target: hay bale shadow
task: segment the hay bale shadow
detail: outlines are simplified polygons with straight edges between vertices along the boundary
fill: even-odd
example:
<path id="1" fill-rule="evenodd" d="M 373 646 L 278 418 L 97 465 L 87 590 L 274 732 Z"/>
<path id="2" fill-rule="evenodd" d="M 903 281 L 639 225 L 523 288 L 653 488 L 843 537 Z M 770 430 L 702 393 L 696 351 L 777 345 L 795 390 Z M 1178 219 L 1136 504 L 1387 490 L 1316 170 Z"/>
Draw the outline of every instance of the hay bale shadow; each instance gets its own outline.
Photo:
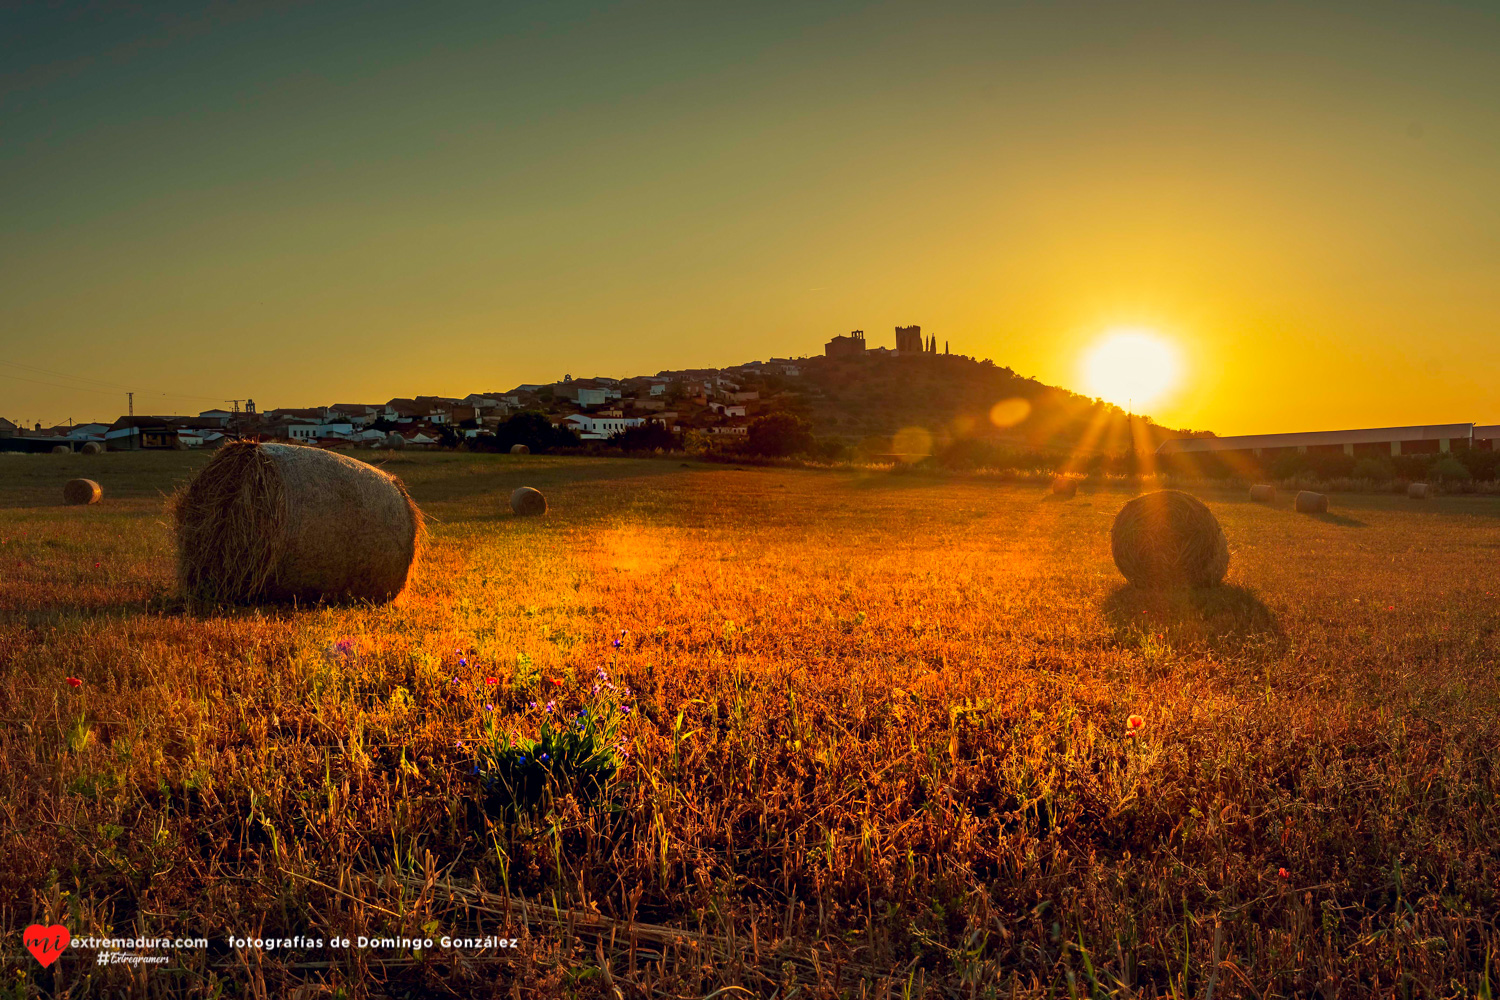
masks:
<path id="1" fill-rule="evenodd" d="M 1304 515 L 1326 523 L 1349 527 L 1366 527 L 1367 523 L 1345 515 L 1328 512 L 1322 512 Z"/>
<path id="2" fill-rule="evenodd" d="M 1233 585 L 1165 590 L 1146 590 L 1126 584 L 1109 595 L 1103 603 L 1103 613 L 1117 641 L 1127 645 L 1135 645 L 1143 633 L 1160 635 L 1175 646 L 1204 648 L 1236 655 L 1252 649 L 1261 652 L 1277 649 L 1286 642 L 1286 636 L 1274 614 L 1251 589 Z"/>

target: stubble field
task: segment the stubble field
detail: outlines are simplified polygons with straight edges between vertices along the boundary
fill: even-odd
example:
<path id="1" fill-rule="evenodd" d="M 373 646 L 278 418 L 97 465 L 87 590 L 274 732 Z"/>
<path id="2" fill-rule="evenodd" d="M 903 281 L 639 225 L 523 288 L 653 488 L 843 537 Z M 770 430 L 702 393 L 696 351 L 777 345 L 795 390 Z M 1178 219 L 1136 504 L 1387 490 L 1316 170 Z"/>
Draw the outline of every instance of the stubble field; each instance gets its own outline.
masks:
<path id="1" fill-rule="evenodd" d="M 392 607 L 187 609 L 177 596 L 163 497 L 208 461 L 202 454 L 0 457 L 0 930 L 7 969 L 0 995 L 489 996 L 727 996 L 1488 996 L 1500 975 L 1500 611 L 1500 499 L 1340 496 L 1321 518 L 1206 491 L 1232 546 L 1227 587 L 1153 596 L 1125 587 L 1109 558 L 1109 523 L 1129 492 L 1085 489 L 1072 501 L 997 481 L 646 461 L 431 454 L 386 459 L 430 520 L 428 544 L 409 594 Z M 496 811 L 475 776 L 476 744 L 615 705 L 623 769 L 592 803 L 550 785 L 534 810 Z M 22 927 L 63 922 L 74 936 L 208 937 L 209 947 L 166 950 L 167 964 L 102 966 L 76 945 L 44 971 L 21 946 Z M 518 947 L 326 947 L 332 937 L 515 937 Z M 542 488 L 553 507 L 544 519 L 514 519 L 505 500 L 521 484 Z M 61 483 L 84 474 L 105 485 L 100 506 L 61 507 Z M 227 937 L 300 937 L 325 947 L 232 948 Z"/>

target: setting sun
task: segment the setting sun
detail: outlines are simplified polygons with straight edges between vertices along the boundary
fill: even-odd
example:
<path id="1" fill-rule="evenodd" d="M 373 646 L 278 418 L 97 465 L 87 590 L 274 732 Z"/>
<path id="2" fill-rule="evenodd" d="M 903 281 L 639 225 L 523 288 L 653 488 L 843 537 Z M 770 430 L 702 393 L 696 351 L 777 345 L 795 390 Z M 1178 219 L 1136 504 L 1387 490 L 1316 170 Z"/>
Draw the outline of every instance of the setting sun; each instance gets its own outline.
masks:
<path id="1" fill-rule="evenodd" d="M 1180 373 L 1179 357 L 1174 347 L 1152 330 L 1121 329 L 1108 332 L 1084 357 L 1083 376 L 1086 391 L 1107 401 L 1120 405 L 1149 406 L 1177 385 Z"/>

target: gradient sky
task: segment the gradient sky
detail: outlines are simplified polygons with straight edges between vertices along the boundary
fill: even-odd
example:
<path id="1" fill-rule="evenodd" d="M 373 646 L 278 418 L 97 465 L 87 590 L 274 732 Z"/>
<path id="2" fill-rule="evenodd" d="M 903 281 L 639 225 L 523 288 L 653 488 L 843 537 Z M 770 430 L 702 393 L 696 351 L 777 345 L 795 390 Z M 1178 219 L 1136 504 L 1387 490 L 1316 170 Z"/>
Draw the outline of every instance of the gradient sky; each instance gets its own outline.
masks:
<path id="1" fill-rule="evenodd" d="M 873 346 L 894 346 L 893 326 L 915 322 L 953 348 L 1073 388 L 1088 344 L 1113 325 L 1154 327 L 1180 347 L 1187 378 L 1152 414 L 1171 425 L 1240 433 L 1500 419 L 1500 3 L 1002 3 L 898 2 L 450 3 L 56 4 L 0 13 L 0 415 L 16 420 L 113 419 L 135 386 L 137 412 L 196 412 L 229 397 L 254 397 L 262 408 L 496 390 L 573 375 L 626 375 L 820 352 L 829 336 L 861 327 Z"/>

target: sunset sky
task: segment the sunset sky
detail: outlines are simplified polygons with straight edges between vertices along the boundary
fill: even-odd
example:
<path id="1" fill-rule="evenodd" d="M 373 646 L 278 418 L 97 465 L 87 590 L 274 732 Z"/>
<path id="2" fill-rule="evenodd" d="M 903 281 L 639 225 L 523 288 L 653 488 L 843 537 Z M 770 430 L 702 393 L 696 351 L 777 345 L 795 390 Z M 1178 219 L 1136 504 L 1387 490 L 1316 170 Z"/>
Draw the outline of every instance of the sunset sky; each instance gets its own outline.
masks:
<path id="1" fill-rule="evenodd" d="M 553 3 L 227 3 L 202 11 L 165 4 L 67 4 L 0 15 L 0 415 L 17 421 L 115 418 L 135 387 L 137 412 L 192 412 L 251 396 L 264 408 L 502 389 L 574 375 L 623 375 L 818 353 L 829 336 L 863 328 L 871 346 L 894 346 L 893 326 L 915 322 L 954 349 L 1081 391 L 1090 347 L 1114 327 L 1150 329 L 1180 355 L 1180 381 L 1150 411 L 1164 423 L 1228 434 L 1500 419 L 1500 3 L 953 3 L 947 2 Z"/>

